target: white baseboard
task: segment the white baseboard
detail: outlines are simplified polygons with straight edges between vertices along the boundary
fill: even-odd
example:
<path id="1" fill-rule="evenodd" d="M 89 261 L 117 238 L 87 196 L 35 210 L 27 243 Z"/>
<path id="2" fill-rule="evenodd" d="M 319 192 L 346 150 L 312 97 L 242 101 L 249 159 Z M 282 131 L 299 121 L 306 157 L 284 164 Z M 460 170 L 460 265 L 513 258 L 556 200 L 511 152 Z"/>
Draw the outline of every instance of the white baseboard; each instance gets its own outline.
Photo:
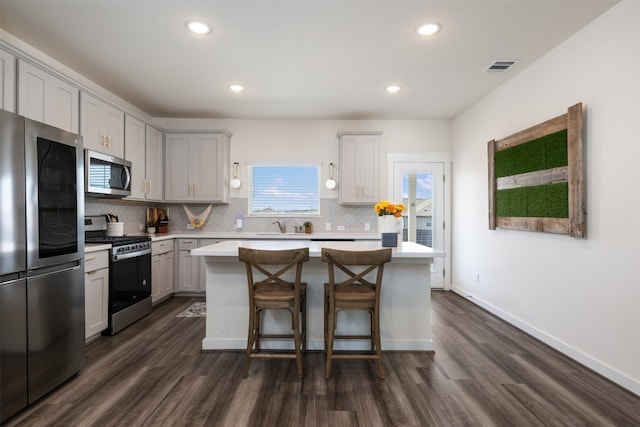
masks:
<path id="1" fill-rule="evenodd" d="M 567 344 L 521 320 L 475 296 L 471 293 L 457 286 L 452 286 L 451 290 L 461 296 L 491 313 L 510 324 L 518 328 L 541 341 L 572 359 L 585 366 L 633 393 L 640 396 L 640 382 L 581 352 Z"/>

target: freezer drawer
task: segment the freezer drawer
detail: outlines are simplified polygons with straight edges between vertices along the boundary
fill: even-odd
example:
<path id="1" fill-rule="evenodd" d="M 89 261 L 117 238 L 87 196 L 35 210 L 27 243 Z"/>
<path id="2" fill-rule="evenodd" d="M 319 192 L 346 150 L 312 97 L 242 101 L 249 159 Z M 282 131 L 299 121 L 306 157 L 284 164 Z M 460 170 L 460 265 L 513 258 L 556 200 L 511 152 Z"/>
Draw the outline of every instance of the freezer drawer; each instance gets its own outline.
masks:
<path id="1" fill-rule="evenodd" d="M 77 373 L 82 367 L 85 361 L 84 282 L 83 264 L 77 261 L 76 266 L 27 277 L 28 333 L 29 405 Z"/>
<path id="2" fill-rule="evenodd" d="M 18 279 L 0 283 L 0 414 L 0 423 L 27 406 L 27 334 L 26 301 L 26 279 Z"/>

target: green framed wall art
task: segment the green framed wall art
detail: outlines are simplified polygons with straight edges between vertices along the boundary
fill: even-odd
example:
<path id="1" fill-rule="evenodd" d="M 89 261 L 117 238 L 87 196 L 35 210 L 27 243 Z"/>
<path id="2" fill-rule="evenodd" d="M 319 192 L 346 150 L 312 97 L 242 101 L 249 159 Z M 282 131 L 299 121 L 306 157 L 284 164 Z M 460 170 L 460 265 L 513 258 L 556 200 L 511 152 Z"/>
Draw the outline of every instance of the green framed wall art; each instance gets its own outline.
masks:
<path id="1" fill-rule="evenodd" d="M 585 238 L 583 145 L 582 138 L 582 103 L 570 107 L 564 114 L 499 140 L 488 141 L 489 187 L 489 229 L 494 230 L 498 228 L 566 234 L 572 237 Z"/>

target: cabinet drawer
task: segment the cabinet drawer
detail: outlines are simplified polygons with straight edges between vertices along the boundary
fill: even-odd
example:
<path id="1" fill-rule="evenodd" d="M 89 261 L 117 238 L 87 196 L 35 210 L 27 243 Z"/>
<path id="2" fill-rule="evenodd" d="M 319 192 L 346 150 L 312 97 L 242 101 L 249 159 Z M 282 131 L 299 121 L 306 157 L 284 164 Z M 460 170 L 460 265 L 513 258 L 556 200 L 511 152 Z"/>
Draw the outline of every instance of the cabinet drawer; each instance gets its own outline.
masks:
<path id="1" fill-rule="evenodd" d="M 109 264 L 109 251 L 105 250 L 103 251 L 93 252 L 86 254 L 84 259 L 85 263 L 85 273 L 93 271 L 104 268 L 108 268 Z"/>
<path id="2" fill-rule="evenodd" d="M 198 239 L 193 238 L 195 239 L 179 239 L 178 244 L 179 250 L 189 250 L 194 249 L 198 247 Z"/>
<path id="3" fill-rule="evenodd" d="M 172 240 L 166 240 L 162 241 L 152 242 L 152 255 L 156 255 L 165 253 L 173 251 L 174 247 L 174 241 Z"/>

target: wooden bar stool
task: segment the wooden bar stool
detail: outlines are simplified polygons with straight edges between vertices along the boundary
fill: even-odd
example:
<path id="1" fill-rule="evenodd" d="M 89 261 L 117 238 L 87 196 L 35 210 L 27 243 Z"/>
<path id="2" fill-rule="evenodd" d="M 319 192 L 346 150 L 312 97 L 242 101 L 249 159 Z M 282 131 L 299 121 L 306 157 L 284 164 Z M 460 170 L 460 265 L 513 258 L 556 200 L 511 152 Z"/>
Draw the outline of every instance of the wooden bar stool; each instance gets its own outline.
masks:
<path id="1" fill-rule="evenodd" d="M 381 349 L 379 316 L 380 308 L 380 293 L 384 268 L 384 264 L 391 261 L 391 248 L 367 251 L 350 251 L 322 248 L 321 259 L 328 264 L 328 272 L 329 282 L 325 284 L 324 325 L 326 363 L 325 368 L 325 375 L 328 380 L 331 373 L 331 364 L 333 359 L 370 359 L 377 360 L 381 379 L 385 378 Z M 370 315 L 370 335 L 336 335 L 337 321 L 337 313 L 343 310 L 367 310 Z M 369 339 L 371 343 L 371 348 L 369 352 L 359 353 L 334 353 L 333 346 L 336 339 L 346 340 L 363 339 Z M 345 273 L 347 279 L 340 281 L 336 280 L 336 269 Z M 374 283 L 364 278 L 369 273 L 376 274 L 376 279 Z M 355 272 L 354 266 L 359 267 L 359 272 Z"/>
<path id="2" fill-rule="evenodd" d="M 309 261 L 309 249 L 305 248 L 285 250 L 261 250 L 239 247 L 239 260 L 245 263 L 248 283 L 249 303 L 249 321 L 247 345 L 243 376 L 247 377 L 251 358 L 296 358 L 298 379 L 303 377 L 303 366 L 302 353 L 306 351 L 306 283 L 301 282 L 302 270 L 303 263 Z M 261 318 L 262 312 L 267 309 L 283 309 L 290 312 L 292 320 L 292 334 L 268 334 L 261 332 Z M 260 339 L 282 339 L 293 338 L 294 342 L 294 352 L 265 352 L 260 350 Z M 280 276 L 295 268 L 295 278 L 293 282 L 284 280 Z M 254 271 L 259 275 L 264 275 L 263 279 L 254 281 Z"/>

